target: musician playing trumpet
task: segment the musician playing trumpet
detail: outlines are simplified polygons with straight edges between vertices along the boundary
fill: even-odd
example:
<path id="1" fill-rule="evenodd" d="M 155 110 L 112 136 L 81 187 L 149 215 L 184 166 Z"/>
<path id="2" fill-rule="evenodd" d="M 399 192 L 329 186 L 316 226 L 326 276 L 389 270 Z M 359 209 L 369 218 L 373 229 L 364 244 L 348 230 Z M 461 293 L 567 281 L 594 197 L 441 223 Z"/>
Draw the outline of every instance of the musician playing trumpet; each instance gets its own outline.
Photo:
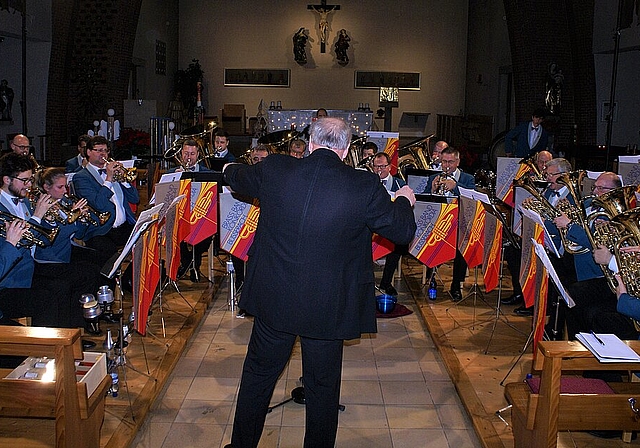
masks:
<path id="1" fill-rule="evenodd" d="M 199 162 L 199 148 L 197 142 L 191 139 L 187 139 L 183 144 L 180 155 L 180 166 L 168 172 L 181 172 L 185 171 L 190 172 L 210 172 L 212 171 Z"/>
<path id="2" fill-rule="evenodd" d="M 472 175 L 463 172 L 459 169 L 460 155 L 457 149 L 448 146 L 442 150 L 441 155 L 442 173 L 436 174 L 429 177 L 424 193 L 440 194 L 451 197 L 459 196 L 459 186 L 470 189 L 475 189 L 475 180 Z M 453 269 L 452 282 L 450 286 L 450 294 L 453 302 L 462 300 L 461 285 L 466 276 L 467 264 L 459 250 L 456 250 L 456 255 L 453 265 Z"/>
<path id="3" fill-rule="evenodd" d="M 48 194 L 41 194 L 35 209 L 27 198 L 28 190 L 34 184 L 33 171 L 35 167 L 30 157 L 13 153 L 9 153 L 0 158 L 0 211 L 15 216 L 13 220 L 4 222 L 5 239 L 0 239 L 0 311 L 3 315 L 0 324 L 10 324 L 7 319 L 31 316 L 33 326 L 59 326 L 63 323 L 58 318 L 58 305 L 64 300 L 68 300 L 70 293 L 70 284 L 62 277 L 53 282 L 40 282 L 33 278 L 34 268 L 33 254 L 36 248 L 19 244 L 28 230 L 28 223 L 39 225 L 43 216 L 49 209 L 53 202 Z"/>
<path id="4" fill-rule="evenodd" d="M 73 176 L 72 183 L 76 197 L 86 198 L 88 205 L 98 212 L 110 212 L 110 218 L 105 224 L 110 230 L 103 235 L 94 236 L 86 242 L 87 246 L 96 250 L 96 262 L 102 265 L 114 255 L 120 246 L 124 246 L 136 221 L 136 219 L 130 204 L 139 204 L 139 195 L 137 189 L 129 183 L 115 177 L 116 172 L 125 170 L 121 163 L 114 161 L 108 161 L 109 155 L 108 142 L 104 136 L 94 136 L 89 141 L 86 148 L 88 164 Z"/>

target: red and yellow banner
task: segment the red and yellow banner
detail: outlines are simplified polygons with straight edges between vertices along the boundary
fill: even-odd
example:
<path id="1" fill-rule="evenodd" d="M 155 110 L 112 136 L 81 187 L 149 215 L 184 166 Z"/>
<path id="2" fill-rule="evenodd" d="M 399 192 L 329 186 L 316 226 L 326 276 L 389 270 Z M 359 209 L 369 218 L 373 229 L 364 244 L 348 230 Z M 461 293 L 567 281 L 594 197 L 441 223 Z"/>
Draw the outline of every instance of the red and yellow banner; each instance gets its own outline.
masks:
<path id="1" fill-rule="evenodd" d="M 260 214 L 259 202 L 255 200 L 251 203 L 240 200 L 236 198 L 230 193 L 222 193 L 220 196 L 220 248 L 245 261 L 248 259 L 248 252 L 254 238 L 257 227 Z"/>
<path id="2" fill-rule="evenodd" d="M 134 280 L 133 297 L 133 301 L 135 313 L 135 330 L 142 335 L 146 335 L 147 322 L 148 314 L 154 298 L 156 289 L 160 280 L 160 269 L 159 265 L 160 253 L 160 248 L 158 240 L 159 236 L 159 223 L 155 221 L 141 237 L 134 247 L 133 262 L 133 274 Z"/>
<path id="3" fill-rule="evenodd" d="M 409 253 L 428 267 L 434 267 L 455 258 L 457 248 L 456 243 L 458 220 L 458 205 L 456 201 L 449 204 L 444 204 L 418 201 L 414 207 L 414 212 L 417 228 L 415 236 L 409 248 Z"/>
<path id="4" fill-rule="evenodd" d="M 482 269 L 485 288 L 487 293 L 498 287 L 499 281 L 502 251 L 502 239 L 503 225 L 495 216 L 490 213 L 485 213 L 484 257 L 483 265 Z"/>
<path id="5" fill-rule="evenodd" d="M 190 228 L 190 232 L 184 240 L 189 244 L 194 245 L 217 233 L 218 209 L 218 194 L 216 182 L 192 182 L 191 191 L 191 208 L 189 224 Z"/>
<path id="6" fill-rule="evenodd" d="M 463 212 L 458 214 L 460 219 L 459 224 L 458 247 L 466 262 L 469 268 L 473 268 L 483 263 L 484 243 L 485 209 L 480 201 L 465 197 L 460 197 L 460 207 Z"/>
<path id="7" fill-rule="evenodd" d="M 169 268 L 167 274 L 173 280 L 177 280 L 177 273 L 180 263 L 180 252 L 179 243 L 185 239 L 189 232 L 190 228 L 190 214 L 188 210 L 190 199 L 191 180 L 180 180 L 178 192 L 176 196 L 185 195 L 185 197 L 177 203 L 175 208 L 170 210 L 166 217 L 166 229 L 165 233 L 166 243 L 166 257 Z"/>
<path id="8" fill-rule="evenodd" d="M 372 250 L 373 260 L 377 260 L 382 258 L 392 252 L 395 248 L 395 244 L 387 239 L 377 234 L 374 234 L 372 240 Z"/>

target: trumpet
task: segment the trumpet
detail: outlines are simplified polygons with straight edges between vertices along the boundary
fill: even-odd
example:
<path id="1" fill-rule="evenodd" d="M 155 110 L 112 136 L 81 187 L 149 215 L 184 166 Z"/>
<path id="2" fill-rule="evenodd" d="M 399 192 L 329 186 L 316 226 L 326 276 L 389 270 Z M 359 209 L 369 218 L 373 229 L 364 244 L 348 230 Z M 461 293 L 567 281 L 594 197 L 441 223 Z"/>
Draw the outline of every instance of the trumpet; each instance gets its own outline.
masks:
<path id="1" fill-rule="evenodd" d="M 137 179 L 137 167 L 127 168 L 124 167 L 119 163 L 114 171 L 113 180 L 115 182 L 126 182 L 130 183 Z M 114 159 L 102 157 L 102 160 L 108 164 L 111 163 L 117 163 Z"/>
<path id="2" fill-rule="evenodd" d="M 39 247 L 44 247 L 49 244 L 53 243 L 59 231 L 58 227 L 50 229 L 29 222 L 25 222 L 27 228 L 20 241 L 18 242 L 17 247 L 31 247 L 35 245 Z M 6 238 L 6 229 L 7 225 L 16 219 L 21 219 L 11 214 L 1 211 L 0 212 L 0 233 L 0 238 Z M 39 238 L 41 235 L 46 241 Z"/>
<path id="3" fill-rule="evenodd" d="M 439 174 L 434 178 L 434 182 L 438 181 L 437 182 L 436 189 L 434 194 L 440 195 L 444 195 L 449 191 L 446 188 L 446 180 L 452 179 L 455 180 L 454 176 L 445 171 Z"/>

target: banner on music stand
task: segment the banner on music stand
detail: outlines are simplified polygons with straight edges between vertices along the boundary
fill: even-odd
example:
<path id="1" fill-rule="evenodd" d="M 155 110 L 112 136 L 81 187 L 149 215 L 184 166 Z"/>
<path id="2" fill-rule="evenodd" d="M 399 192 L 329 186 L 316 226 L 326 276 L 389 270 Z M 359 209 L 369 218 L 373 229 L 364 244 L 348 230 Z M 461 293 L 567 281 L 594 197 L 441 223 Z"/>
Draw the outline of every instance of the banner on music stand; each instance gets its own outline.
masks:
<path id="1" fill-rule="evenodd" d="M 458 249 L 463 256 L 469 268 L 473 268 L 481 264 L 483 260 L 484 240 L 485 210 L 480 201 L 464 195 L 461 188 L 458 233 Z"/>
<path id="2" fill-rule="evenodd" d="M 189 244 L 194 245 L 217 233 L 218 209 L 218 199 L 217 182 L 191 182 L 190 220 L 189 221 L 190 231 L 184 241 Z"/>
<path id="3" fill-rule="evenodd" d="M 502 224 L 495 216 L 490 213 L 485 213 L 484 257 L 482 270 L 486 292 L 489 292 L 498 287 L 502 253 L 502 234 L 503 228 Z"/>
<path id="4" fill-rule="evenodd" d="M 414 238 L 409 247 L 409 253 L 428 267 L 434 267 L 455 258 L 457 248 L 456 244 L 458 221 L 458 205 L 456 199 L 450 203 L 416 202 L 413 210 L 417 228 Z"/>
<path id="5" fill-rule="evenodd" d="M 133 248 L 133 308 L 135 311 L 135 328 L 137 332 L 144 336 L 146 332 L 148 314 L 160 279 L 160 271 L 159 262 L 160 254 L 158 241 L 159 233 L 159 223 L 155 221 L 141 237 Z"/>
<path id="6" fill-rule="evenodd" d="M 384 257 L 390 253 L 395 249 L 395 244 L 387 239 L 377 234 L 373 234 L 372 243 L 372 250 L 373 260 L 377 260 Z"/>
<path id="7" fill-rule="evenodd" d="M 247 253 L 253 241 L 260 214 L 260 209 L 257 200 L 250 202 L 246 202 L 237 198 L 231 193 L 227 192 L 222 192 L 219 197 L 220 203 L 220 248 L 245 261 L 248 259 Z"/>
<path id="8" fill-rule="evenodd" d="M 191 180 L 182 180 L 178 181 L 170 182 L 156 184 L 156 201 L 162 201 L 164 204 L 160 214 L 161 216 L 165 215 L 165 231 L 164 233 L 166 252 L 165 258 L 168 266 L 167 275 L 173 280 L 177 280 L 177 273 L 180 262 L 180 255 L 179 244 L 187 236 L 189 229 L 189 222 L 190 214 L 186 213 L 188 205 L 190 201 L 190 188 Z M 180 195 L 184 195 L 183 199 L 177 203 L 175 207 L 168 208 L 173 203 L 174 199 Z"/>
<path id="9" fill-rule="evenodd" d="M 496 196 L 508 205 L 514 208 L 513 185 L 513 180 L 519 177 L 530 170 L 527 165 L 518 163 L 520 159 L 503 157 L 499 157 L 497 160 L 496 187 Z"/>
<path id="10" fill-rule="evenodd" d="M 542 263 L 536 255 L 534 246 L 532 240 L 544 245 L 544 228 L 525 215 L 523 217 L 521 267 L 519 278 L 522 289 L 526 307 L 531 307 L 540 300 L 541 294 L 546 297 L 547 289 L 547 274 Z"/>
<path id="11" fill-rule="evenodd" d="M 398 162 L 399 134 L 400 133 L 394 132 L 367 131 L 367 140 L 375 143 L 378 147 L 378 151 L 387 153 L 391 159 L 391 167 L 390 172 L 393 176 L 397 174 Z"/>

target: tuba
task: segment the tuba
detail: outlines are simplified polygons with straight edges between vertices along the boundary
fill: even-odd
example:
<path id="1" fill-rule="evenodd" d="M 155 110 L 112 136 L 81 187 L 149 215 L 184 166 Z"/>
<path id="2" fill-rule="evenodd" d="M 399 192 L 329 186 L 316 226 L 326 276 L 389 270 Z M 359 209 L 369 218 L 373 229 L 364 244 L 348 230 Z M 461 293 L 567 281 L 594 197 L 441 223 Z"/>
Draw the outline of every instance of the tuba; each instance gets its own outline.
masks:
<path id="1" fill-rule="evenodd" d="M 431 134 L 426 137 L 413 142 L 398 149 L 398 174 L 402 179 L 406 181 L 406 170 L 410 168 L 427 170 L 430 169 L 432 160 L 429 154 L 429 143 L 434 134 Z"/>
<path id="2" fill-rule="evenodd" d="M 27 229 L 23 235 L 22 239 L 18 242 L 17 247 L 31 247 L 35 245 L 40 247 L 44 247 L 48 244 L 53 243 L 59 231 L 58 227 L 48 229 L 30 222 L 26 222 Z M 14 220 L 19 218 L 9 213 L 0 211 L 0 237 L 2 238 L 6 238 L 6 226 Z M 45 239 L 40 239 L 40 236 Z"/>

